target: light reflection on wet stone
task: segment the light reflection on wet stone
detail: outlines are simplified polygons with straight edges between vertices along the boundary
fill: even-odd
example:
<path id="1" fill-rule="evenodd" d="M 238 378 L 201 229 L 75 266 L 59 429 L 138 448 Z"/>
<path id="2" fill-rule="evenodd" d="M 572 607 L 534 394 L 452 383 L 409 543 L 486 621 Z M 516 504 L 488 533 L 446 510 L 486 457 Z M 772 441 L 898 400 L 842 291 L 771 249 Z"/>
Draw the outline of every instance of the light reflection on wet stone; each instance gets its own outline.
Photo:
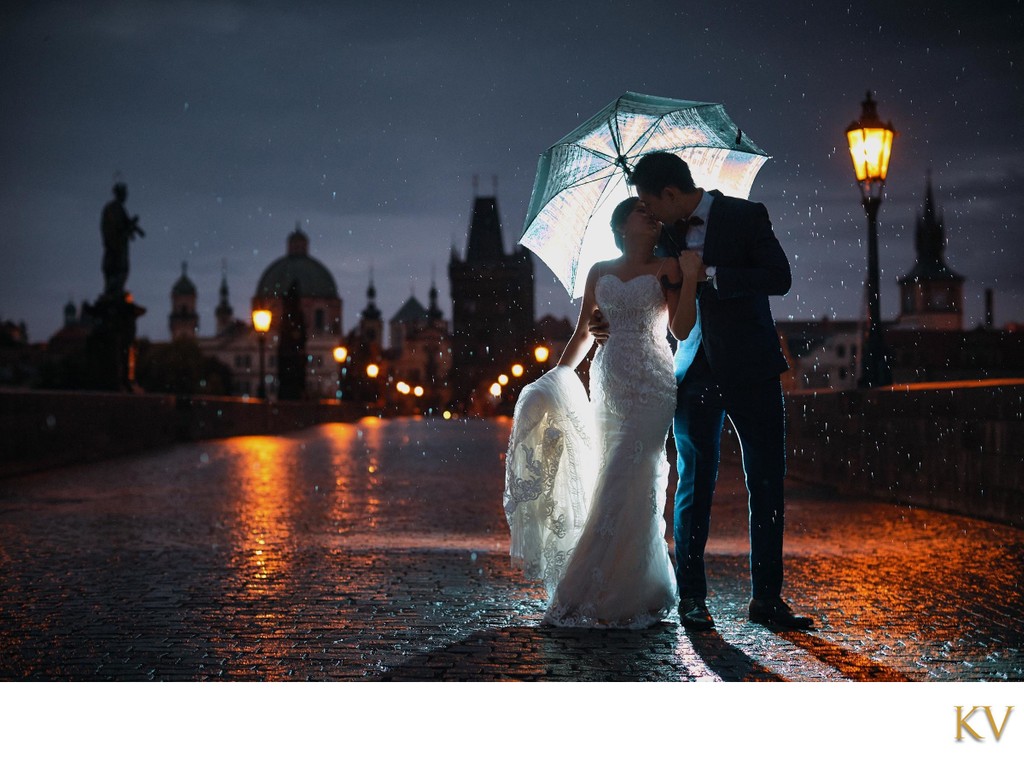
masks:
<path id="1" fill-rule="evenodd" d="M 0 482 L 0 679 L 431 679 L 668 680 L 1023 679 L 1020 572 L 1024 532 L 924 511 L 845 501 L 794 484 L 787 522 L 787 595 L 819 616 L 823 629 L 809 635 L 774 634 L 746 622 L 746 498 L 736 466 L 723 466 L 710 550 L 711 607 L 721 627 L 717 634 L 690 637 L 673 622 L 645 631 L 556 631 L 537 626 L 544 609 L 544 591 L 510 568 L 501 495 L 509 421 L 452 421 L 436 419 L 333 424 L 279 437 L 250 437 L 186 445 L 131 458 Z"/>

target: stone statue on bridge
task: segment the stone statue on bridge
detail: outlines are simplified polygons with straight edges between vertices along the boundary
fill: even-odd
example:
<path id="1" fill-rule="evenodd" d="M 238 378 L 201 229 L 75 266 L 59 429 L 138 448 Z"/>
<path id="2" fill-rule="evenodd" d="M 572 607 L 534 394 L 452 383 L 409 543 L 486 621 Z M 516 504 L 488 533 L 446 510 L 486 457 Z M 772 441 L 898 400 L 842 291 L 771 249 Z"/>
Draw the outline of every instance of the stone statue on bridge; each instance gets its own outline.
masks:
<path id="1" fill-rule="evenodd" d="M 83 311 L 91 326 L 87 344 L 89 364 L 86 387 L 101 390 L 129 392 L 136 390 L 134 370 L 136 350 L 135 342 L 137 318 L 145 313 L 145 309 L 135 304 L 125 287 L 129 269 L 129 243 L 136 235 L 146 236 L 138 224 L 138 216 L 130 216 L 123 205 L 128 195 L 125 183 L 117 181 L 113 188 L 114 198 L 103 207 L 100 225 L 104 248 L 102 266 L 104 289 L 94 304 L 85 304 Z"/>
<path id="2" fill-rule="evenodd" d="M 143 238 L 146 234 L 138 225 L 139 216 L 129 216 L 124 206 L 127 195 L 127 189 L 125 183 L 117 182 L 113 188 L 114 199 L 107 203 L 103 209 L 101 219 L 101 230 L 104 248 L 102 266 L 105 294 L 113 298 L 120 298 L 125 292 L 125 286 L 129 269 L 129 241 L 135 238 L 136 233 Z"/>

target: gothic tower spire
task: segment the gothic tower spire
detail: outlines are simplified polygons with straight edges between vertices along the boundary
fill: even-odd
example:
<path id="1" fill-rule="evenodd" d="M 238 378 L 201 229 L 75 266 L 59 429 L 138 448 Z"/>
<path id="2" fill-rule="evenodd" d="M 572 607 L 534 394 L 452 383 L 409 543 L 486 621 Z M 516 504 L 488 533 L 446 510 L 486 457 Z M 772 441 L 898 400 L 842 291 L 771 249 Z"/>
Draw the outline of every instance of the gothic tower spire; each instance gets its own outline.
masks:
<path id="1" fill-rule="evenodd" d="M 914 266 L 911 271 L 899 279 L 901 298 L 900 323 L 906 326 L 924 329 L 962 329 L 963 285 L 965 278 L 951 269 L 945 259 L 946 240 L 943 217 L 937 210 L 930 169 L 927 174 L 923 208 L 915 226 L 915 241 L 916 257 Z"/>

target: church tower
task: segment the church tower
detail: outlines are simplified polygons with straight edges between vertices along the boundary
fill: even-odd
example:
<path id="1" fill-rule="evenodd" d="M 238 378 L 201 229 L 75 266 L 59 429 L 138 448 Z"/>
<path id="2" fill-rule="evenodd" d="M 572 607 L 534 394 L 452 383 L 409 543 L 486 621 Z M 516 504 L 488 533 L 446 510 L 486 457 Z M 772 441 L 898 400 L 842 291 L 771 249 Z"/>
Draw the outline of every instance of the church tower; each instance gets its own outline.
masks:
<path id="1" fill-rule="evenodd" d="M 379 350 L 383 343 L 383 319 L 381 310 L 375 305 L 376 291 L 371 270 L 370 282 L 366 293 L 367 297 L 367 304 L 361 313 L 359 323 L 359 334 L 364 342 L 370 345 L 374 345 Z"/>
<path id="2" fill-rule="evenodd" d="M 431 287 L 429 293 L 429 306 L 427 310 L 427 326 L 437 328 L 447 333 L 447 324 L 438 305 L 438 292 L 435 281 L 432 274 Z"/>
<path id="3" fill-rule="evenodd" d="M 898 322 L 901 329 L 950 330 L 961 331 L 963 323 L 963 285 L 965 278 L 951 269 L 947 264 L 944 257 L 946 242 L 943 219 L 935 208 L 930 171 L 927 178 L 924 209 L 917 222 L 915 235 L 916 263 L 911 271 L 899 279 L 901 298 L 901 310 Z"/>
<path id="4" fill-rule="evenodd" d="M 216 321 L 216 331 L 217 335 L 221 335 L 232 325 L 233 319 L 233 309 L 230 304 L 228 294 L 228 287 L 226 277 L 226 266 L 224 266 L 222 276 L 222 281 L 219 292 L 220 299 L 217 307 L 215 311 Z"/>
<path id="5" fill-rule="evenodd" d="M 531 254 L 521 246 L 506 254 L 504 248 L 496 197 L 477 196 L 474 202 L 464 261 L 453 245 L 449 265 L 450 290 L 452 301 L 453 358 L 451 388 L 454 398 L 464 404 L 477 387 L 515 362 L 525 360 L 529 351 L 534 325 L 534 276 Z"/>
<path id="6" fill-rule="evenodd" d="M 197 290 L 194 284 L 187 275 L 187 262 L 182 262 L 182 275 L 173 285 L 171 295 L 172 311 L 169 317 L 169 323 L 172 340 L 185 339 L 195 340 L 197 334 L 199 319 L 196 309 Z"/>

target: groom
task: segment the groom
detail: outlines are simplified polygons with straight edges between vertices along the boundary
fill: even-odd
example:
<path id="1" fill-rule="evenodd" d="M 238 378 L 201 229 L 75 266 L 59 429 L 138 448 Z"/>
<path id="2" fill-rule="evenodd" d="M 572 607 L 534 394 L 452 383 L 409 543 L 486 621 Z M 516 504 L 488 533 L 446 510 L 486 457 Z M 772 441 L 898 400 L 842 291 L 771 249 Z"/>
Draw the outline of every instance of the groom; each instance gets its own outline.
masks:
<path id="1" fill-rule="evenodd" d="M 686 249 L 696 250 L 704 260 L 706 281 L 698 287 L 698 318 L 690 336 L 678 346 L 675 359 L 678 394 L 674 428 L 678 457 L 678 484 L 675 498 L 674 529 L 680 620 L 685 627 L 704 631 L 715 626 L 706 604 L 707 588 L 704 560 L 713 496 L 719 468 L 721 430 L 728 415 L 740 441 L 749 499 L 751 594 L 749 617 L 753 622 L 784 629 L 810 629 L 813 619 L 797 614 L 782 600 L 785 450 L 784 409 L 780 374 L 788 368 L 771 315 L 768 295 L 784 295 L 791 286 L 790 266 L 763 205 L 696 188 L 687 163 L 672 153 L 654 152 L 639 159 L 630 180 L 649 212 L 663 223 L 663 244 L 672 255 Z M 607 325 L 601 320 L 599 327 L 607 337 Z"/>

